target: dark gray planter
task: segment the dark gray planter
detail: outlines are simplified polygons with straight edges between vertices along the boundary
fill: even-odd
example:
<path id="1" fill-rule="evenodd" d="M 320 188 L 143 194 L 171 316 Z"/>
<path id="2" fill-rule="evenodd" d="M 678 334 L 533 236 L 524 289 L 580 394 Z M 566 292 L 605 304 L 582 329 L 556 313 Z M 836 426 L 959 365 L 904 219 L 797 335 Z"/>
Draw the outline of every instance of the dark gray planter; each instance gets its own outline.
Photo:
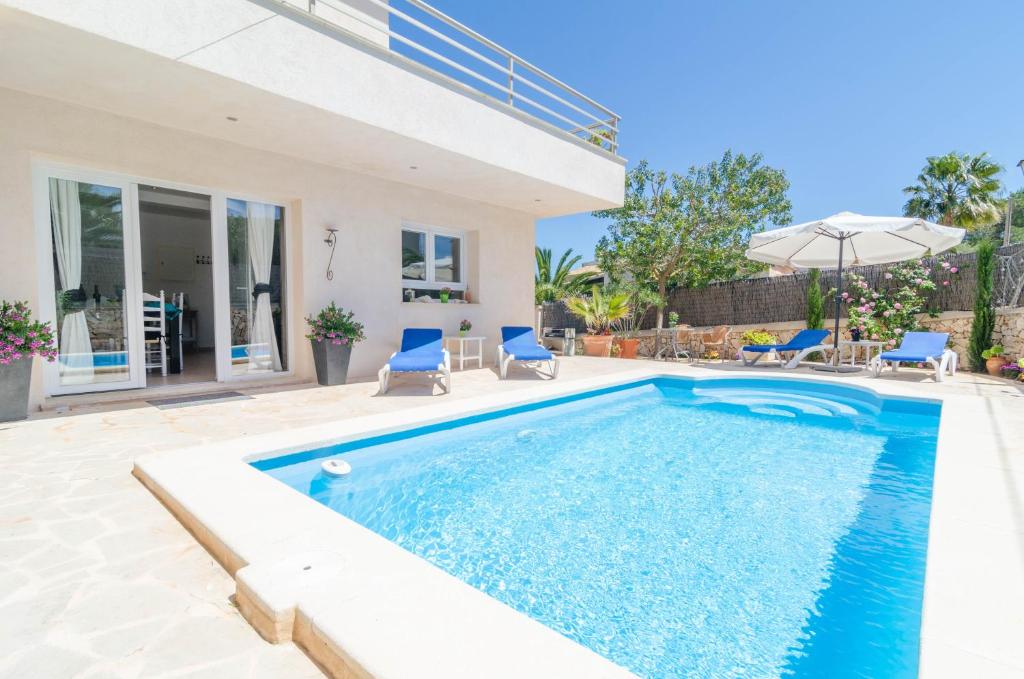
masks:
<path id="1" fill-rule="evenodd" d="M 19 420 L 27 418 L 29 393 L 33 358 L 21 358 L 6 365 L 0 364 L 0 422 Z"/>
<path id="2" fill-rule="evenodd" d="M 318 384 L 326 386 L 346 384 L 347 374 L 351 353 L 351 344 L 337 345 L 326 339 L 320 342 L 311 340 L 313 354 Z"/>

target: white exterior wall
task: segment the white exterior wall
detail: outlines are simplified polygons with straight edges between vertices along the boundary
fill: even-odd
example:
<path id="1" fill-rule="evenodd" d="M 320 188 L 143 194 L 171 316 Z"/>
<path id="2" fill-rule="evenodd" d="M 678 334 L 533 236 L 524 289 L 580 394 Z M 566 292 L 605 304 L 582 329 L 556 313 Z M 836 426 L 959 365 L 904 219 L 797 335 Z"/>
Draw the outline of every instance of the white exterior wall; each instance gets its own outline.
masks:
<path id="1" fill-rule="evenodd" d="M 625 161 L 505 105 L 400 57 L 373 39 L 330 28 L 294 9 L 265 0 L 0 0 L 0 86 L 119 114 L 248 146 L 543 216 L 553 216 L 620 206 L 623 196 Z"/>
<path id="2" fill-rule="evenodd" d="M 312 378 L 312 361 L 302 318 L 332 301 L 350 310 L 365 324 L 368 339 L 354 348 L 350 376 L 363 377 L 374 374 L 398 344 L 403 326 L 439 327 L 454 335 L 462 317 L 472 321 L 475 330 L 489 337 L 484 358 L 492 356 L 499 326 L 505 324 L 532 325 L 534 218 L 528 214 L 376 178 L 10 90 L 0 89 L 0 264 L 0 299 L 27 299 L 35 310 L 41 308 L 31 178 L 33 160 L 53 161 L 85 168 L 227 192 L 282 204 L 287 212 L 286 264 L 291 325 L 287 328 L 296 376 Z M 402 220 L 466 230 L 468 278 L 475 305 L 401 303 L 400 234 Z M 339 227 L 333 282 L 324 279 L 330 249 L 323 242 L 327 225 Z M 43 396 L 41 367 L 37 364 L 33 378 L 32 405 L 39 405 Z"/>

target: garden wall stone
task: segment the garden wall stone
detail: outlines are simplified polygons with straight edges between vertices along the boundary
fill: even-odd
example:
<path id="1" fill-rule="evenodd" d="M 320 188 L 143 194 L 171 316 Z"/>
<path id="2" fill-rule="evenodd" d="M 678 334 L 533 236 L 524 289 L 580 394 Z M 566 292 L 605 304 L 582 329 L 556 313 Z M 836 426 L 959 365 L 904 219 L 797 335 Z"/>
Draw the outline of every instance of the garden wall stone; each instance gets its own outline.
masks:
<path id="1" fill-rule="evenodd" d="M 966 360 L 973 316 L 972 312 L 958 311 L 942 312 L 936 318 L 925 315 L 919 317 L 921 325 L 928 331 L 949 333 L 952 347 L 960 356 L 962 362 Z M 1024 307 L 997 309 L 992 344 L 1003 344 L 1009 357 L 1016 358 L 1024 357 Z M 731 326 L 729 337 L 730 350 L 728 358 L 734 358 L 740 349 L 742 334 L 749 330 L 766 330 L 779 338 L 779 342 L 786 342 L 806 326 L 803 321 L 737 325 Z M 654 354 L 655 337 L 653 329 L 639 332 L 641 355 L 649 356 Z M 850 339 L 846 330 L 847 320 L 841 319 L 842 339 Z M 711 331 L 711 326 L 693 328 L 696 333 Z M 824 326 L 830 329 L 834 326 L 834 320 L 826 319 Z M 663 330 L 663 342 L 669 337 L 669 330 Z"/>

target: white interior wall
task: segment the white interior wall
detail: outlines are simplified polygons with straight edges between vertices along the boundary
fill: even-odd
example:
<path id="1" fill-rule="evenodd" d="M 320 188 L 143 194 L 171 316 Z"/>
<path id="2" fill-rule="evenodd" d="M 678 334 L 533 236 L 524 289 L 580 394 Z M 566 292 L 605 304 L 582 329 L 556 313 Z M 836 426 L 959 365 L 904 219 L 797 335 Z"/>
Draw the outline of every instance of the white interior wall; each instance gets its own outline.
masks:
<path id="1" fill-rule="evenodd" d="M 211 224 L 209 215 L 170 214 L 144 209 L 140 222 L 142 278 L 145 292 L 156 295 L 162 289 L 167 296 L 177 292 L 188 294 L 190 308 L 196 310 L 199 348 L 211 348 L 215 347 L 214 326 L 214 300 L 212 264 L 193 263 L 191 279 L 182 281 L 177 275 L 169 279 L 161 276 L 160 257 L 162 247 L 181 247 L 194 250 L 195 255 L 209 258 L 212 254 Z"/>
<path id="2" fill-rule="evenodd" d="M 40 303 L 31 179 L 32 160 L 58 162 L 141 177 L 158 186 L 161 182 L 222 190 L 233 196 L 285 205 L 287 221 L 286 266 L 291 273 L 286 294 L 291 313 L 287 334 L 294 351 L 293 369 L 300 377 L 312 377 L 312 361 L 302 318 L 332 301 L 353 311 L 366 326 L 367 341 L 354 348 L 350 376 L 370 378 L 397 347 L 403 326 L 438 327 L 454 335 L 463 317 L 474 323 L 474 331 L 487 336 L 485 357 L 492 357 L 500 324 L 532 325 L 534 218 L 528 214 L 258 150 L 18 92 L 0 89 L 0 215 L 0 233 L 6 246 L 0 249 L 0 298 L 27 300 L 37 309 Z M 403 220 L 466 230 L 476 253 L 470 285 L 476 305 L 409 304 L 401 302 L 401 225 Z M 339 228 L 334 280 L 325 280 L 329 250 L 323 241 L 327 225 Z M 36 404 L 42 399 L 42 375 L 37 364 L 32 397 Z"/>

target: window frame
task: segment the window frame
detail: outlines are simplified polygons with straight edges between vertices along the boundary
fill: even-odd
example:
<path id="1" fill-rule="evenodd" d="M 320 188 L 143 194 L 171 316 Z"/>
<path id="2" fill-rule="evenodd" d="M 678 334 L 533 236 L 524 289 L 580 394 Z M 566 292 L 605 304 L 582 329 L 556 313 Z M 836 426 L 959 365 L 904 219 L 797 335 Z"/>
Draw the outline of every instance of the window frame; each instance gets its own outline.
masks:
<path id="1" fill-rule="evenodd" d="M 412 279 L 401 277 L 403 288 L 434 290 L 439 290 L 447 288 L 464 292 L 467 288 L 466 232 L 460 229 L 427 225 L 403 220 L 400 233 L 406 231 L 425 235 L 426 249 L 424 260 L 426 279 Z M 460 282 L 454 282 L 436 281 L 435 260 L 435 236 L 440 236 L 459 239 Z"/>

